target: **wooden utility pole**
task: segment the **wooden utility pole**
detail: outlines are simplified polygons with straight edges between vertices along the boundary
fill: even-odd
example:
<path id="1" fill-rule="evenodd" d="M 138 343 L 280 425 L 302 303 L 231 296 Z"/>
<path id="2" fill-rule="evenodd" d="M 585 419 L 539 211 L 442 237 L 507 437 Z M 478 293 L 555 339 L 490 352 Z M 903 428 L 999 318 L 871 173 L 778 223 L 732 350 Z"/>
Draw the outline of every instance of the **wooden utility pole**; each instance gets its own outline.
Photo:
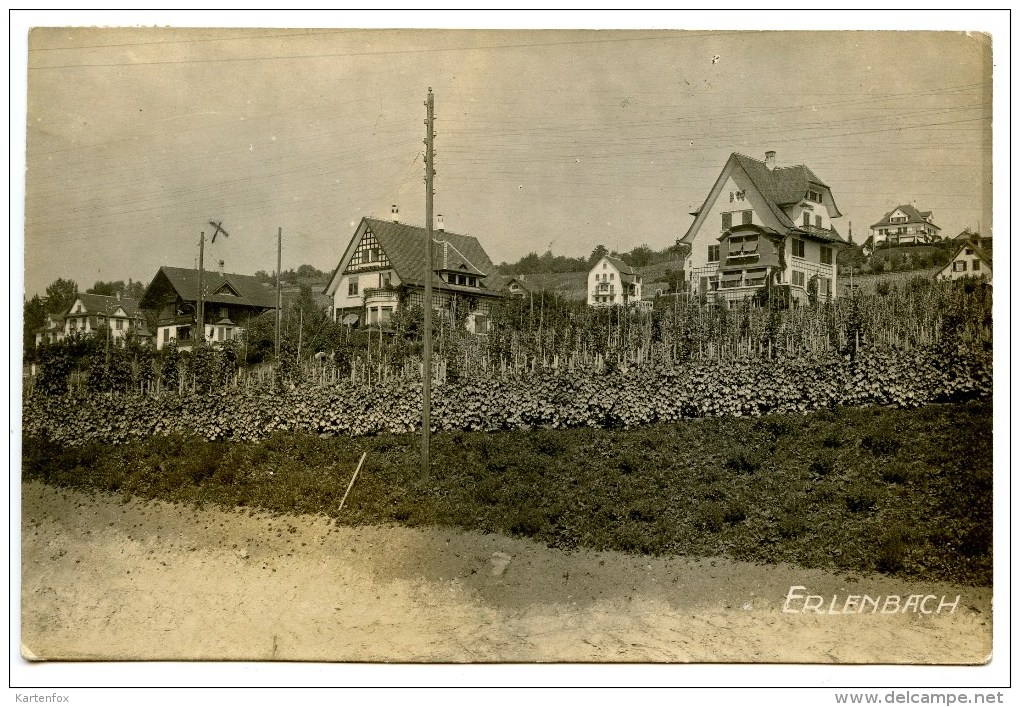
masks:
<path id="1" fill-rule="evenodd" d="M 202 230 L 200 240 L 199 266 L 198 269 L 198 289 L 196 319 L 196 326 L 195 339 L 196 345 L 204 344 L 205 339 L 204 332 L 204 294 L 203 290 L 204 278 L 204 245 L 205 239 L 204 232 Z"/>
<path id="2" fill-rule="evenodd" d="M 433 94 L 430 86 L 425 103 L 427 110 L 426 125 L 425 152 L 426 216 L 427 245 L 424 294 L 423 394 L 422 423 L 422 480 L 428 480 L 430 475 L 430 446 L 432 359 L 432 286 L 433 264 L 433 178 L 435 174 L 433 142 L 434 135 L 433 124 L 434 119 Z"/>
<path id="3" fill-rule="evenodd" d="M 281 316 L 282 302 L 281 279 L 282 245 L 282 227 L 278 227 L 278 253 L 276 273 L 276 287 L 277 291 L 276 314 L 275 358 L 278 364 L 280 358 L 281 334 Z"/>

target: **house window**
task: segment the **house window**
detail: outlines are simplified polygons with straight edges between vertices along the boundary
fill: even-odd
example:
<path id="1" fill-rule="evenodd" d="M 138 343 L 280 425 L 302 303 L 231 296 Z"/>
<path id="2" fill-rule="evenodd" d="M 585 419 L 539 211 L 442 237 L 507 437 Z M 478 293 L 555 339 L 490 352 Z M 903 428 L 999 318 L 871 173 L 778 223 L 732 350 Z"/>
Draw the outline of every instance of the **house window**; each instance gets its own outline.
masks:
<path id="1" fill-rule="evenodd" d="M 746 210 L 742 212 L 742 225 L 749 225 L 753 223 L 753 210 Z"/>
<path id="2" fill-rule="evenodd" d="M 393 312 L 393 307 L 389 306 L 383 306 L 381 312 L 381 317 L 380 322 L 383 324 L 387 323 L 391 320 Z"/>
<path id="3" fill-rule="evenodd" d="M 353 277 L 349 280 L 348 291 L 348 296 L 354 296 L 358 295 L 358 278 Z"/>
<path id="4" fill-rule="evenodd" d="M 123 321 L 119 319 L 116 320 L 115 328 L 118 330 L 122 330 L 123 328 Z M 974 262 L 977 263 L 977 261 Z"/>
<path id="5" fill-rule="evenodd" d="M 615 279 L 615 273 L 610 273 L 609 276 L 609 278 L 611 281 Z"/>
<path id="6" fill-rule="evenodd" d="M 606 261 L 603 261 L 602 266 L 604 270 L 607 268 L 607 264 Z"/>
<path id="7" fill-rule="evenodd" d="M 832 263 L 832 248 L 827 246 L 822 246 L 820 250 L 822 251 L 820 256 L 822 264 L 831 265 Z"/>
<path id="8" fill-rule="evenodd" d="M 711 245 L 713 246 L 708 246 L 708 262 L 718 262 L 719 260 L 720 246 L 716 245 Z"/>
<path id="9" fill-rule="evenodd" d="M 968 255 L 973 255 L 974 251 L 970 248 L 966 248 L 965 250 L 965 254 Z"/>
<path id="10" fill-rule="evenodd" d="M 973 260 L 972 263 L 972 270 L 975 271 L 979 271 L 980 269 L 980 261 L 978 260 Z"/>
<path id="11" fill-rule="evenodd" d="M 792 253 L 793 257 L 805 258 L 805 242 L 800 239 L 793 239 L 792 244 Z"/>
<path id="12" fill-rule="evenodd" d="M 794 286 L 805 287 L 805 273 L 800 271 L 794 270 L 792 273 L 792 283 Z"/>
<path id="13" fill-rule="evenodd" d="M 822 203 L 822 197 L 821 193 L 813 190 L 808 190 L 806 194 L 807 200 L 817 203 Z"/>
<path id="14" fill-rule="evenodd" d="M 802 216 L 802 223 L 804 227 L 810 227 L 810 220 L 811 214 L 805 211 Z"/>
<path id="15" fill-rule="evenodd" d="M 473 287 L 477 286 L 477 279 L 474 277 L 469 277 L 468 280 L 468 286 Z"/>
<path id="16" fill-rule="evenodd" d="M 822 228 L 822 218 L 820 215 L 816 215 L 815 218 L 815 224 L 816 228 Z"/>
<path id="17" fill-rule="evenodd" d="M 488 334 L 488 318 L 484 315 L 476 315 L 474 319 L 474 332 L 477 334 Z"/>
<path id="18" fill-rule="evenodd" d="M 721 214 L 722 220 L 722 230 L 729 230 L 732 226 L 732 213 L 728 212 Z"/>
<path id="19" fill-rule="evenodd" d="M 966 261 L 957 260 L 953 262 L 953 272 L 966 272 L 967 268 Z"/>
<path id="20" fill-rule="evenodd" d="M 823 291 L 827 297 L 831 297 L 832 293 L 832 282 L 831 278 L 822 278 Z"/>
<path id="21" fill-rule="evenodd" d="M 391 277 L 392 273 L 388 272 L 380 273 L 380 287 L 385 288 L 390 286 L 391 282 Z"/>
<path id="22" fill-rule="evenodd" d="M 759 286 L 764 284 L 766 275 L 765 267 L 746 270 L 744 273 L 744 282 L 745 286 Z"/>
<path id="23" fill-rule="evenodd" d="M 170 336 L 170 330 L 169 328 L 165 328 L 164 330 L 163 328 L 163 343 L 165 343 L 169 342 Z"/>

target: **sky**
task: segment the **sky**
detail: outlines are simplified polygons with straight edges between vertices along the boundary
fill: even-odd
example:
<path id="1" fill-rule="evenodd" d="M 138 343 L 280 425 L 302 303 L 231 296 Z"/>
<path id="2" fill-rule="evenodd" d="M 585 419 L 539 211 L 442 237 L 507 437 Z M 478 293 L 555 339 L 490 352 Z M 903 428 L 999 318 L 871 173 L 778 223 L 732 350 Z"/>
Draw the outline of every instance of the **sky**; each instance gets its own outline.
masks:
<path id="1" fill-rule="evenodd" d="M 749 30 L 729 15 L 698 16 L 701 28 L 672 13 L 647 30 L 537 30 L 335 29 L 362 26 L 333 14 L 324 26 L 284 22 L 247 28 L 244 14 L 228 14 L 202 30 L 203 15 L 159 29 L 135 27 L 126 15 L 122 28 L 55 27 L 62 14 L 39 20 L 27 40 L 26 170 L 24 180 L 24 289 L 28 298 L 59 277 L 74 279 L 83 290 L 98 280 L 151 280 L 161 265 L 196 267 L 201 233 L 220 221 L 229 235 L 206 245 L 205 266 L 245 274 L 276 269 L 276 231 L 283 229 L 283 269 L 309 264 L 326 271 L 334 268 L 362 216 L 388 217 L 394 203 L 403 222 L 424 226 L 424 102 L 429 86 L 435 95 L 435 208 L 449 230 L 477 236 L 494 262 L 513 261 L 532 251 L 585 257 L 599 244 L 623 252 L 643 244 L 661 250 L 683 235 L 732 151 L 760 158 L 775 149 L 779 165 L 806 164 L 830 187 L 842 215 L 835 228 L 860 242 L 884 214 L 903 202 L 931 211 L 944 236 L 992 224 L 992 37 L 965 29 L 988 29 L 978 20 L 959 19 L 959 31 L 859 31 Z"/>

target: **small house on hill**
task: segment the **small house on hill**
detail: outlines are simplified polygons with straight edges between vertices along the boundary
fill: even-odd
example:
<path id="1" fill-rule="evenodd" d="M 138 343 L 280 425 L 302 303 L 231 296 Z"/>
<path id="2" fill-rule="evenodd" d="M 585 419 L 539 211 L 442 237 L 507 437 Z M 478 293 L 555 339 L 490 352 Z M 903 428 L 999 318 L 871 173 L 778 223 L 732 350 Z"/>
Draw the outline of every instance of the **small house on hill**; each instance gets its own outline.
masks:
<path id="1" fill-rule="evenodd" d="M 602 306 L 623 305 L 642 300 L 642 277 L 638 271 L 618 258 L 610 256 L 602 256 L 590 269 L 587 280 L 587 303 L 592 306 Z"/>
<path id="2" fill-rule="evenodd" d="M 883 216 L 881 220 L 870 226 L 874 247 L 878 248 L 884 245 L 897 245 L 923 243 L 930 243 L 938 240 L 940 228 L 933 223 L 933 216 L 931 211 L 920 211 L 910 204 L 906 204 L 898 206 Z"/>
<path id="3" fill-rule="evenodd" d="M 128 336 L 133 336 L 142 341 L 151 339 L 143 312 L 140 310 L 138 301 L 118 295 L 111 296 L 86 293 L 77 294 L 75 301 L 66 313 L 47 315 L 46 325 L 35 332 L 37 346 L 43 343 L 53 343 L 75 334 L 108 337 L 111 342 L 121 344 L 126 341 Z"/>
<path id="4" fill-rule="evenodd" d="M 349 241 L 323 292 L 331 299 L 331 311 L 334 321 L 354 327 L 376 326 L 385 327 L 395 312 L 406 306 L 423 306 L 426 277 L 431 279 L 433 309 L 451 320 L 459 315 L 465 316 L 468 330 L 477 334 L 487 334 L 491 308 L 501 297 L 502 282 L 490 287 L 489 278 L 496 268 L 476 237 L 446 231 L 441 225 L 433 231 L 433 263 L 427 264 L 428 229 L 398 222 L 395 218 L 389 221 L 364 217 Z"/>
<path id="5" fill-rule="evenodd" d="M 250 319 L 276 308 L 276 292 L 251 276 L 223 272 L 221 267 L 219 271 L 204 272 L 202 280 L 205 342 L 229 342 L 241 333 Z M 199 282 L 199 270 L 162 266 L 147 287 L 140 301 L 141 308 L 156 313 L 156 345 L 159 350 L 173 340 L 181 350 L 190 350 L 196 341 Z"/>
<path id="6" fill-rule="evenodd" d="M 960 243 L 949 263 L 936 274 L 936 280 L 954 280 L 966 278 L 979 278 L 992 282 L 992 256 L 991 251 L 984 248 L 978 241 L 974 240 Z"/>

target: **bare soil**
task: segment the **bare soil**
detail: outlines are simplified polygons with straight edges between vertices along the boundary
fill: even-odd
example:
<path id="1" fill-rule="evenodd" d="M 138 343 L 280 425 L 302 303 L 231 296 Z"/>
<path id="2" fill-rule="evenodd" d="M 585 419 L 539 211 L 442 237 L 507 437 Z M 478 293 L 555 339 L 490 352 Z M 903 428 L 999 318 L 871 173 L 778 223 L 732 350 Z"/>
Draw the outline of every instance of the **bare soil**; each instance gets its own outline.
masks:
<path id="1" fill-rule="evenodd" d="M 22 486 L 22 653 L 29 660 L 243 660 L 377 662 L 720 662 L 973 664 L 988 661 L 991 650 L 991 589 L 909 582 L 880 575 L 851 575 L 787 566 L 763 566 L 726 560 L 556 550 L 522 539 L 437 528 L 339 527 L 322 517 L 275 516 L 241 509 L 199 508 L 74 491 L 28 482 Z M 783 602 L 792 584 L 818 595 L 962 595 L 956 612 L 828 615 L 782 613 Z"/>

